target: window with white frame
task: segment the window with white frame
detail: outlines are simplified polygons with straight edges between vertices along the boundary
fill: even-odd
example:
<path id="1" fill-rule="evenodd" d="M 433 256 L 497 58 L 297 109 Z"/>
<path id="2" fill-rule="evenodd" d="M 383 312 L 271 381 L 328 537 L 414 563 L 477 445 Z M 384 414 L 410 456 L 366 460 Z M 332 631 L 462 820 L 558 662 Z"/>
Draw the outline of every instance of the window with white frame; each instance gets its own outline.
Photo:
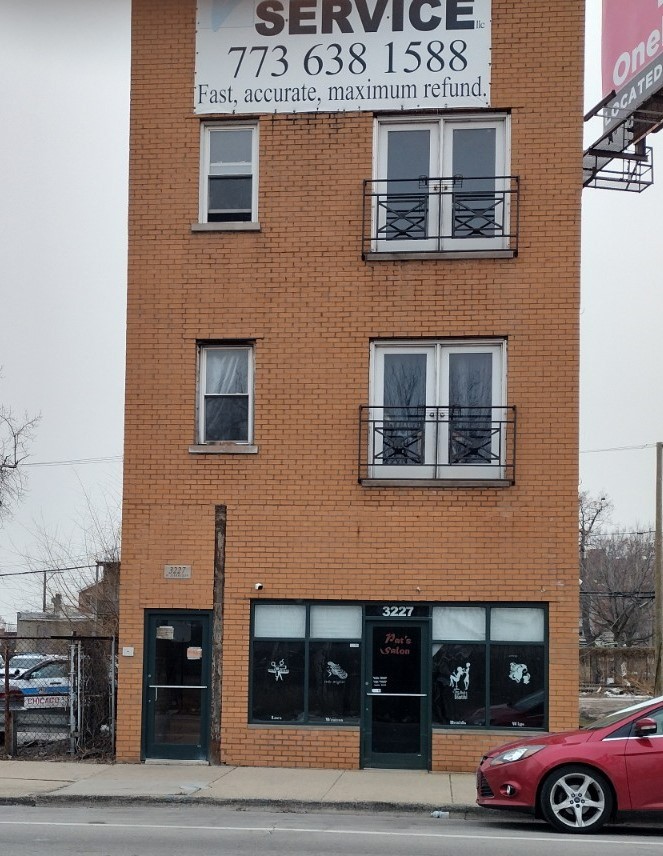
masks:
<path id="1" fill-rule="evenodd" d="M 228 124 L 206 124 L 202 126 L 201 201 L 200 222 L 205 223 L 257 222 L 257 124 Z"/>
<path id="2" fill-rule="evenodd" d="M 512 235 L 510 212 L 515 189 L 514 180 L 507 175 L 509 161 L 508 116 L 485 114 L 481 116 L 452 116 L 422 120 L 399 117 L 378 119 L 376 133 L 377 146 L 371 191 L 373 214 L 371 250 L 375 252 L 455 252 L 508 249 Z"/>
<path id="3" fill-rule="evenodd" d="M 366 408 L 368 435 L 368 477 L 396 479 L 503 479 L 508 477 L 510 438 L 510 409 L 505 405 L 506 373 L 506 342 L 502 340 L 442 340 L 418 342 L 381 342 L 372 344 L 371 404 Z"/>
<path id="4" fill-rule="evenodd" d="M 224 442 L 239 443 L 252 443 L 253 425 L 253 351 L 252 345 L 232 344 L 203 344 L 199 348 L 198 442 L 204 444 Z"/>

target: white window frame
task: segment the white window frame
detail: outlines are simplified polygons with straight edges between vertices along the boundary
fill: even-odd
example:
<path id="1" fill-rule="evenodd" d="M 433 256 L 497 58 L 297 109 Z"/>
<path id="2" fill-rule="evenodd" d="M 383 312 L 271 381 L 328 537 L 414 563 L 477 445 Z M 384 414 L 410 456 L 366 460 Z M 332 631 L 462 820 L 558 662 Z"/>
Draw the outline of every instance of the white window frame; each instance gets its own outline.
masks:
<path id="1" fill-rule="evenodd" d="M 198 388 L 196 422 L 196 432 L 197 442 L 202 447 L 245 447 L 253 450 L 254 412 L 254 367 L 255 361 L 254 347 L 251 343 L 239 342 L 206 342 L 198 344 Z M 240 394 L 247 397 L 247 436 L 246 440 L 228 439 L 207 439 L 205 423 L 205 404 L 207 396 L 206 389 L 207 354 L 214 350 L 239 350 L 246 351 L 248 356 L 248 365 L 247 392 Z"/>
<path id="2" fill-rule="evenodd" d="M 258 155 L 259 151 L 258 128 L 258 122 L 231 123 L 227 121 L 201 124 L 200 165 L 199 224 L 206 224 L 212 229 L 227 230 L 257 227 L 258 222 Z M 252 179 L 251 194 L 251 213 L 249 221 L 239 218 L 235 220 L 215 221 L 209 219 L 209 192 L 211 136 L 214 132 L 224 131 L 235 132 L 249 130 L 252 135 L 250 173 Z M 228 175 L 237 174 L 249 174 L 233 172 L 233 167 L 239 170 L 244 164 L 229 165 Z"/>
<path id="3" fill-rule="evenodd" d="M 431 161 L 437 161 L 437 167 L 431 166 L 435 178 L 452 178 L 445 173 L 451 160 L 452 152 L 447 151 L 449 142 L 449 130 L 458 126 L 482 128 L 494 127 L 496 131 L 496 153 L 495 176 L 509 177 L 511 166 L 511 123 L 509 113 L 454 114 L 450 113 L 439 117 L 423 116 L 418 119 L 411 116 L 391 116 L 377 117 L 374 124 L 373 153 L 373 172 L 375 193 L 382 194 L 387 192 L 385 183 L 387 158 L 386 143 L 388 129 L 404 126 L 411 130 L 436 128 L 436 133 L 431 142 Z M 484 250 L 487 255 L 508 251 L 510 237 L 488 237 L 455 239 L 451 237 L 434 236 L 424 240 L 394 240 L 373 238 L 370 251 L 378 253 L 401 253 L 434 252 L 476 255 L 477 251 Z M 378 199 L 373 198 L 371 235 L 377 236 L 380 216 Z M 511 195 L 505 191 L 503 221 L 509 225 L 511 218 Z M 441 198 L 446 209 L 443 213 L 448 217 L 450 196 Z M 448 187 L 437 188 L 445 193 L 454 189 L 451 182 Z M 497 193 L 508 190 L 508 185 L 497 189 Z M 435 208 L 437 197 L 431 197 Z M 430 217 L 438 216 L 432 212 Z"/>
<path id="4" fill-rule="evenodd" d="M 493 406 L 507 408 L 507 340 L 503 338 L 478 338 L 472 339 L 382 340 L 371 343 L 369 392 L 371 409 L 375 408 L 378 417 L 382 399 L 383 362 L 380 355 L 401 351 L 405 353 L 434 352 L 433 360 L 434 376 L 426 378 L 426 396 L 434 396 L 432 401 L 426 400 L 426 408 L 444 418 L 448 413 L 449 401 L 445 399 L 447 378 L 442 376 L 448 354 L 466 349 L 470 353 L 484 350 L 492 352 L 499 362 L 493 366 Z M 449 464 L 441 453 L 441 449 L 447 438 L 444 431 L 440 431 L 433 454 L 430 447 L 431 437 L 425 436 L 425 459 L 421 465 L 373 465 L 374 453 L 372 424 L 369 419 L 368 455 L 369 459 L 368 478 L 408 480 L 429 480 L 434 481 L 467 479 L 476 480 L 505 478 L 505 460 L 499 465 L 484 466 L 473 464 Z M 506 454 L 506 446 L 501 437 L 503 448 Z"/>

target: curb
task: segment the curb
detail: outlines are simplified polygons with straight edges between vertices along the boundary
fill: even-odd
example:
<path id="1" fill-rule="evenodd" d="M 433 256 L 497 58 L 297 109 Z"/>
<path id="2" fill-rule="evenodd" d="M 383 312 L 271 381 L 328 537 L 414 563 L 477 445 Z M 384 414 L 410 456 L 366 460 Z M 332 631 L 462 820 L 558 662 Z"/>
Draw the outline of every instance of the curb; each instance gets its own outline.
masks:
<path id="1" fill-rule="evenodd" d="M 288 799 L 195 797 L 190 795 L 142 795 L 134 796 L 112 795 L 62 795 L 55 793 L 24 796 L 0 796 L 0 806 L 19 805 L 35 807 L 51 805 L 73 805 L 90 806 L 111 804 L 117 806 L 142 805 L 161 805 L 216 806 L 239 810 L 260 809 L 269 809 L 281 812 L 299 813 L 322 812 L 337 812 L 396 813 L 400 814 L 444 812 L 449 818 L 463 819 L 469 815 L 485 813 L 478 805 L 443 805 L 434 806 L 423 804 L 360 801 L 346 802 L 305 801 Z"/>

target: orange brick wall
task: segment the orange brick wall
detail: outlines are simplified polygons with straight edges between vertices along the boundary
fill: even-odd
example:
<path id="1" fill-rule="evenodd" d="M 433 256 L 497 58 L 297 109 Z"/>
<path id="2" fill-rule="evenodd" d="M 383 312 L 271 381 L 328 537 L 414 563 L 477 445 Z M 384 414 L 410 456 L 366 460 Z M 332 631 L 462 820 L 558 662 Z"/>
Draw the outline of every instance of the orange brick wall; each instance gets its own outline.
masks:
<path id="1" fill-rule="evenodd" d="M 493 0 L 492 107 L 512 111 L 511 174 L 521 176 L 520 254 L 515 259 L 361 262 L 362 180 L 372 177 L 372 114 L 268 115 L 260 118 L 259 232 L 191 232 L 198 215 L 200 119 L 191 112 L 196 17 L 194 0 L 134 0 L 125 469 L 120 645 L 135 646 L 134 658 L 121 658 L 117 746 L 120 761 L 140 758 L 143 615 L 146 608 L 212 608 L 215 504 L 227 505 L 222 759 L 231 764 L 354 767 L 359 765 L 359 731 L 352 729 L 247 726 L 249 615 L 256 580 L 264 582 L 263 598 L 451 601 L 512 599 L 550 604 L 550 728 L 572 727 L 577 721 L 577 499 L 578 343 L 583 3 L 577 0 L 522 4 Z M 471 337 L 508 338 L 508 403 L 518 406 L 517 483 L 509 488 L 364 488 L 357 483 L 358 406 L 368 402 L 369 342 L 372 338 Z M 203 339 L 255 339 L 255 455 L 193 455 L 197 341 Z M 432 769 L 471 770 L 481 752 L 508 734 L 434 732 Z M 191 580 L 164 581 L 164 563 L 192 564 Z"/>

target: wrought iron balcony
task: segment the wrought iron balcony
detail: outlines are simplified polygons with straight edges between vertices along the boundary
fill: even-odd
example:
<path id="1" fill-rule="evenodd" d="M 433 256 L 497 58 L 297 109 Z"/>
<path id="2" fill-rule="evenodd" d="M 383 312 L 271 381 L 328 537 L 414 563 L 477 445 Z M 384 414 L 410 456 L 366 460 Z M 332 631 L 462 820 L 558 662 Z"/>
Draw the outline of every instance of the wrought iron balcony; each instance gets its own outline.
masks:
<path id="1" fill-rule="evenodd" d="M 374 480 L 413 481 L 423 480 L 475 482 L 495 481 L 511 484 L 515 481 L 516 412 L 515 406 L 491 407 L 452 406 L 440 407 L 380 407 L 361 405 L 360 409 L 358 478 L 361 483 Z"/>
<path id="2" fill-rule="evenodd" d="M 519 178 L 515 176 L 464 177 L 459 175 L 450 177 L 420 176 L 416 178 L 364 180 L 362 240 L 362 258 L 380 254 L 417 253 L 468 253 L 510 257 L 517 254 L 519 221 Z"/>

